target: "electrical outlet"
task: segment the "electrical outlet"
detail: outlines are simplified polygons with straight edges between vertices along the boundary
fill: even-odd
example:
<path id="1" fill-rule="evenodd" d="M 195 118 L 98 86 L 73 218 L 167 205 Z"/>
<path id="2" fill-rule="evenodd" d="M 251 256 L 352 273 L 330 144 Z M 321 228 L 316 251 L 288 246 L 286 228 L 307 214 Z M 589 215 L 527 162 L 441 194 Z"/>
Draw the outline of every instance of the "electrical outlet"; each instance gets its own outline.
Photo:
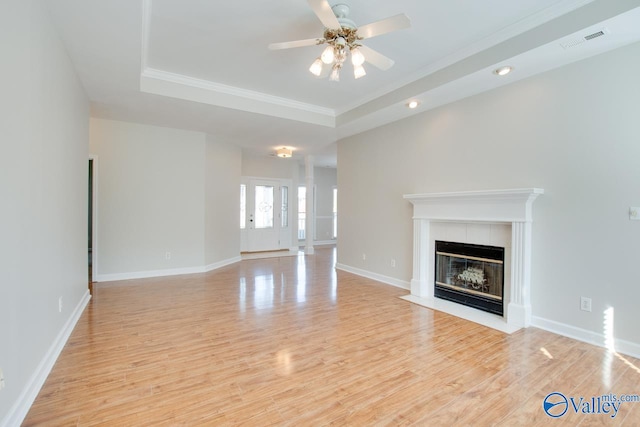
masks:
<path id="1" fill-rule="evenodd" d="M 171 258 L 171 252 L 167 251 L 165 254 L 165 258 L 166 260 L 170 260 Z"/>
<path id="2" fill-rule="evenodd" d="M 629 210 L 629 219 L 632 220 L 640 220 L 640 207 L 630 207 Z"/>
<path id="3" fill-rule="evenodd" d="M 391 267 L 395 267 L 394 268 L 396 267 L 396 261 L 395 259 L 391 259 Z"/>
<path id="4" fill-rule="evenodd" d="M 0 390 L 2 390 L 5 386 L 5 382 L 4 375 L 2 369 L 0 369 Z"/>
<path id="5" fill-rule="evenodd" d="M 592 310 L 592 298 L 582 297 L 580 299 L 580 309 L 583 311 L 591 312 Z"/>
<path id="6" fill-rule="evenodd" d="M 59 296 L 58 307 L 60 313 L 62 312 L 63 304 L 63 299 L 64 298 L 60 297 Z"/>
<path id="7" fill-rule="evenodd" d="M 366 255 L 364 252 L 362 255 L 362 260 L 365 261 L 366 259 Z"/>

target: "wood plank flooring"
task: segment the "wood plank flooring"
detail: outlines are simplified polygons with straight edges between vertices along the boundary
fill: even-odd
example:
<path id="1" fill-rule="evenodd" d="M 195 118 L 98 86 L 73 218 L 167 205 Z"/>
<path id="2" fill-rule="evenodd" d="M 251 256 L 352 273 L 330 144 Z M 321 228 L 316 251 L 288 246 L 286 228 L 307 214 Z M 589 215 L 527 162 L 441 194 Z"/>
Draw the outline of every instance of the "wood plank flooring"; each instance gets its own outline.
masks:
<path id="1" fill-rule="evenodd" d="M 507 426 L 530 425 L 640 425 L 640 403 L 623 403 L 617 415 L 576 413 L 570 408 L 563 417 L 552 419 L 542 409 L 543 398 L 553 391 L 586 399 L 608 393 L 640 395 L 640 361 L 531 327 L 509 335 L 398 299 L 407 291 L 333 269 L 336 250 L 322 247 L 315 255 L 243 261 L 206 274 L 95 284 L 93 297 L 29 413 L 23 425 L 87 426 L 190 425 L 274 425 L 309 426 L 332 425 Z"/>

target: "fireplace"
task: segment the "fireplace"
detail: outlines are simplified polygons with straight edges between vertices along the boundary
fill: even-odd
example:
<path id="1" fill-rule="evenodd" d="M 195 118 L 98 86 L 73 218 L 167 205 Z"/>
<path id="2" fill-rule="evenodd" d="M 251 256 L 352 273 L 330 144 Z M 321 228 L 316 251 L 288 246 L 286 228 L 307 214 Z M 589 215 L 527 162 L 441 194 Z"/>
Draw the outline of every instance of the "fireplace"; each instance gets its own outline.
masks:
<path id="1" fill-rule="evenodd" d="M 499 247 L 455 242 L 437 241 L 435 243 L 435 251 L 434 296 L 481 310 L 502 316 L 504 312 L 503 305 L 504 283 L 504 247 Z"/>
<path id="2" fill-rule="evenodd" d="M 545 191 L 539 188 L 524 188 L 440 193 L 407 194 L 403 197 L 413 204 L 414 237 L 413 242 L 413 273 L 410 285 L 411 294 L 401 298 L 417 304 L 454 315 L 509 333 L 530 325 L 531 321 L 530 272 L 531 268 L 533 201 Z M 472 257 L 494 260 L 491 256 L 477 256 L 473 254 L 457 253 L 466 257 L 453 256 L 465 260 L 467 266 L 457 273 L 453 273 L 449 276 L 462 275 L 462 280 L 467 279 L 466 288 L 456 283 L 447 283 L 447 274 L 440 282 L 455 288 L 439 285 L 438 293 L 444 289 L 448 294 L 465 292 L 465 299 L 469 294 L 476 295 L 474 285 L 480 288 L 480 296 L 486 299 L 502 300 L 490 309 L 479 309 L 475 306 L 467 306 L 436 294 L 436 241 L 465 243 L 471 246 L 489 246 L 503 248 L 503 263 L 501 269 L 488 263 L 479 268 L 467 260 Z M 502 284 L 489 289 L 484 282 L 495 269 L 502 272 Z M 469 267 L 476 269 L 463 273 Z"/>

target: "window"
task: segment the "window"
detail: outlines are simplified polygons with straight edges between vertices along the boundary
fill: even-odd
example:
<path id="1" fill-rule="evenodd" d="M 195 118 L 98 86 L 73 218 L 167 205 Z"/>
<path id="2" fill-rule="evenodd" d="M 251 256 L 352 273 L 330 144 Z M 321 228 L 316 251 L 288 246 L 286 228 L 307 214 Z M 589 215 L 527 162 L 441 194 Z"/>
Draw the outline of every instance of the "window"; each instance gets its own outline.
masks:
<path id="1" fill-rule="evenodd" d="M 282 186 L 281 189 L 281 228 L 286 228 L 289 226 L 288 215 L 289 212 L 288 207 L 289 203 L 288 198 L 288 186 Z"/>
<path id="2" fill-rule="evenodd" d="M 246 225 L 246 185 L 241 183 L 240 188 L 240 229 L 245 229 Z"/>
<path id="3" fill-rule="evenodd" d="M 298 239 L 303 241 L 306 237 L 305 229 L 306 219 L 306 187 L 300 186 L 298 189 Z"/>
<path id="4" fill-rule="evenodd" d="M 255 185 L 255 228 L 258 229 L 273 228 L 274 226 L 273 218 L 274 214 L 274 208 L 273 204 L 274 200 L 274 186 Z"/>

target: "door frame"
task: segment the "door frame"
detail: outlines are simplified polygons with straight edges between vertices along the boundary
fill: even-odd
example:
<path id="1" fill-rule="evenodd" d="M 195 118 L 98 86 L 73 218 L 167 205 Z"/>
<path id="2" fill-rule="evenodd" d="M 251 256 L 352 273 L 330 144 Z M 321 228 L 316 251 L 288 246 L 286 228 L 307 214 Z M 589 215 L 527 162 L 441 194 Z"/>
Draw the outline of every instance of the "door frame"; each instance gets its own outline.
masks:
<path id="1" fill-rule="evenodd" d="M 98 185 L 99 173 L 98 156 L 93 154 L 89 154 L 88 160 L 92 162 L 92 179 L 91 181 L 92 185 L 91 204 L 92 208 L 91 211 L 92 215 L 91 242 L 92 256 L 91 254 L 92 277 L 92 283 L 97 282 L 96 278 L 99 276 L 98 271 L 98 217 L 99 219 L 98 210 Z M 92 292 L 92 286 L 90 282 L 89 287 Z"/>

